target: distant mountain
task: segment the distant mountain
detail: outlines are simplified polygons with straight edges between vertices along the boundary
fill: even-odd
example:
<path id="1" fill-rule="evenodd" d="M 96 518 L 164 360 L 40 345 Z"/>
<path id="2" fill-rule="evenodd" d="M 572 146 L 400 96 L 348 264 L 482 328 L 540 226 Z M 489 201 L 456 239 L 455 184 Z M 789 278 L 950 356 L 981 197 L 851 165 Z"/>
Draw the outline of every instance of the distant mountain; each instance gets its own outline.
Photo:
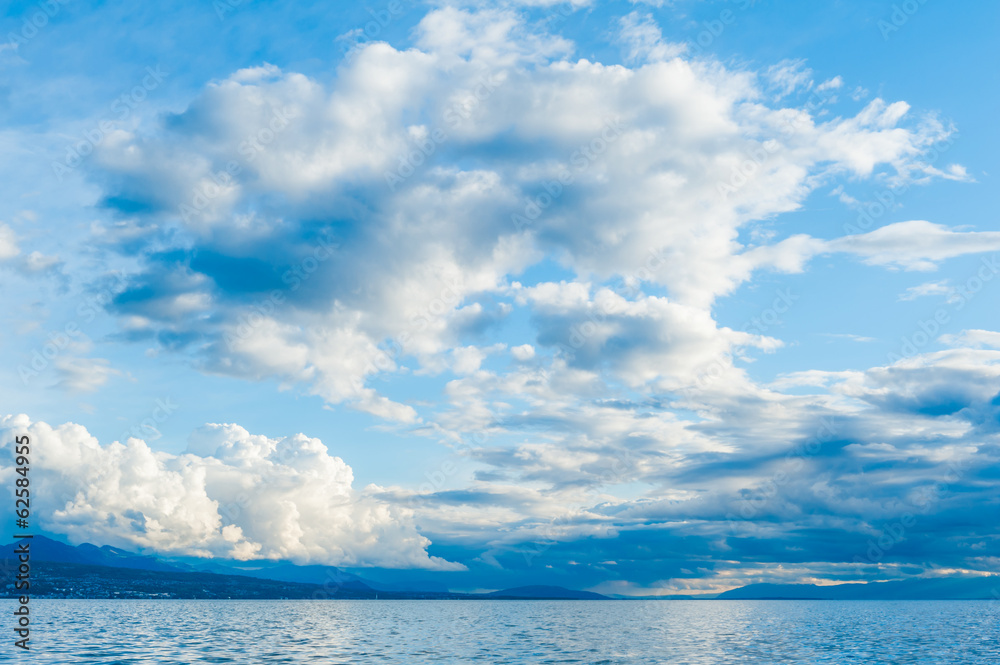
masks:
<path id="1" fill-rule="evenodd" d="M 411 581 L 393 582 L 373 581 L 369 579 L 364 579 L 364 583 L 373 589 L 380 591 L 408 593 L 419 592 L 444 593 L 450 593 L 449 587 L 445 583 L 418 578 Z"/>
<path id="2" fill-rule="evenodd" d="M 225 565 L 214 563 L 195 568 L 200 571 L 228 575 L 234 575 L 285 582 L 326 586 L 329 589 L 373 590 L 378 587 L 371 586 L 359 577 L 332 566 L 314 565 L 297 565 L 286 562 L 242 562 L 238 565 Z"/>
<path id="3" fill-rule="evenodd" d="M 710 593 L 708 594 L 667 594 L 639 596 L 635 595 L 613 594 L 607 597 L 617 600 L 715 600 L 718 594 Z"/>
<path id="4" fill-rule="evenodd" d="M 545 599 L 590 600 L 609 600 L 607 596 L 591 592 L 571 590 L 562 587 L 538 585 L 534 586 L 524 586 L 502 590 L 482 595 L 487 598 L 502 599 Z"/>
<path id="5" fill-rule="evenodd" d="M 165 563 L 151 556 L 140 555 L 110 546 L 100 547 L 87 543 L 75 547 L 40 535 L 29 539 L 31 561 L 79 564 L 153 571 L 182 572 L 185 568 Z M 16 558 L 14 553 L 17 543 L 0 546 L 0 559 Z"/>
<path id="6" fill-rule="evenodd" d="M 158 571 L 46 561 L 32 561 L 31 595 L 37 598 L 96 598 L 117 599 L 132 598 L 211 599 L 372 599 L 378 594 L 369 589 L 328 588 L 324 586 L 201 572 Z M 6 559 L 0 563 L 6 573 L 0 579 L 0 597 L 16 597 L 13 575 L 17 565 Z M 386 598 L 416 598 L 439 597 L 433 594 L 380 594 Z"/>
<path id="7" fill-rule="evenodd" d="M 172 589 L 171 593 L 195 583 L 219 588 L 208 597 L 302 597 L 321 591 L 322 595 L 338 597 L 373 597 L 377 591 L 380 597 L 429 597 L 516 599 L 567 599 L 588 600 L 609 599 L 601 594 L 543 585 L 515 587 L 486 594 L 452 594 L 441 584 L 416 580 L 375 583 L 332 566 L 312 565 L 299 566 L 288 562 L 259 561 L 249 562 L 226 561 L 170 562 L 109 546 L 100 547 L 86 543 L 75 547 L 37 534 L 30 542 L 31 563 L 52 563 L 68 579 L 88 569 L 87 578 L 103 578 L 110 586 L 122 592 L 140 588 L 141 572 L 196 575 L 188 578 L 161 577 L 162 585 Z M 1000 576 L 971 578 L 941 578 L 822 586 L 793 584 L 754 584 L 721 593 L 716 599 L 919 600 L 1000 599 Z M 15 559 L 16 543 L 0 546 L 0 560 Z M 247 587 L 245 592 L 233 591 L 241 577 Z M 704 596 L 675 596 L 670 599 L 696 598 L 708 599 Z M 135 573 L 116 572 L 110 569 L 139 571 Z M 229 578 L 212 582 L 213 576 Z"/>
<path id="8" fill-rule="evenodd" d="M 721 600 L 750 599 L 805 599 L 828 600 L 954 600 L 977 599 L 1000 599 L 1000 576 L 971 578 L 938 578 L 852 584 L 841 584 L 826 586 L 790 584 L 754 584 L 721 593 L 717 598 Z"/>
<path id="9" fill-rule="evenodd" d="M 110 546 L 99 547 L 88 543 L 72 546 L 37 534 L 30 542 L 31 561 L 74 564 L 166 572 L 196 572 L 223 575 L 232 575 L 292 583 L 326 586 L 330 591 L 339 588 L 360 591 L 373 590 L 361 578 L 331 566 L 310 565 L 300 566 L 287 562 L 221 562 L 213 561 L 201 564 L 169 563 L 152 556 L 138 554 Z M 0 559 L 16 558 L 14 554 L 16 543 L 0 547 Z"/>

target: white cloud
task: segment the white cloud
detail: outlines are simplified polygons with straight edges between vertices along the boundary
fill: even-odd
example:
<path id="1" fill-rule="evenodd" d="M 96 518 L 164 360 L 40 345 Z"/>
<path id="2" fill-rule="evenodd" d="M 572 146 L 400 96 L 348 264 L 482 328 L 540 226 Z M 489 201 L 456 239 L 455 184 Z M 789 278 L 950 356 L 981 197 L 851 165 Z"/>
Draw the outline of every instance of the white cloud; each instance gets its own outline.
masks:
<path id="1" fill-rule="evenodd" d="M 905 292 L 899 295 L 898 300 L 903 301 L 908 301 L 923 297 L 938 295 L 950 295 L 954 289 L 948 285 L 947 280 L 932 282 L 926 282 L 912 287 L 908 287 Z"/>
<path id="2" fill-rule="evenodd" d="M 1000 232 L 967 232 L 955 231 L 945 226 L 920 220 L 889 224 L 867 234 L 849 236 L 831 241 L 826 245 L 830 250 L 848 252 L 862 257 L 865 263 L 923 271 L 935 269 L 938 262 L 961 255 L 1000 251 Z"/>
<path id="3" fill-rule="evenodd" d="M 56 256 L 45 255 L 37 251 L 33 251 L 26 256 L 20 264 L 22 269 L 30 273 L 37 273 L 51 271 L 61 266 L 63 262 Z"/>
<path id="4" fill-rule="evenodd" d="M 682 54 L 687 50 L 687 45 L 663 42 L 661 29 L 649 14 L 640 14 L 637 10 L 619 19 L 619 28 L 618 39 L 626 48 L 625 58 L 628 63 L 664 61 Z"/>
<path id="5" fill-rule="evenodd" d="M 794 60 L 786 59 L 768 68 L 765 73 L 765 79 L 771 88 L 775 90 L 778 98 L 785 97 L 801 87 L 812 87 L 812 72 L 806 65 L 805 60 Z"/>
<path id="6" fill-rule="evenodd" d="M 940 341 L 951 346 L 957 347 L 986 348 L 1000 349 L 1000 332 L 976 329 L 962 331 L 959 335 L 942 335 Z"/>
<path id="7" fill-rule="evenodd" d="M 523 362 L 530 360 L 535 356 L 535 350 L 533 346 L 529 344 L 524 344 L 511 348 L 511 355 L 517 360 Z"/>
<path id="8" fill-rule="evenodd" d="M 892 225 L 861 236 L 829 241 L 802 235 L 749 247 L 736 240 L 748 225 L 797 208 L 822 181 L 840 175 L 864 177 L 887 167 L 903 180 L 919 169 L 921 152 L 949 132 L 937 123 L 909 119 L 909 105 L 875 100 L 857 113 L 820 122 L 805 109 L 768 107 L 762 78 L 784 93 L 811 84 L 803 62 L 783 61 L 760 76 L 707 61 L 685 61 L 664 43 L 650 18 L 633 13 L 622 24 L 629 44 L 645 49 L 644 64 L 625 68 L 569 58 L 570 42 L 536 30 L 508 10 L 469 11 L 450 7 L 429 12 L 417 28 L 417 48 L 399 51 L 384 43 L 369 43 L 344 65 L 331 85 L 264 65 L 211 85 L 169 124 L 106 140 L 98 160 L 128 191 L 115 193 L 128 200 L 148 201 L 152 211 L 135 222 L 153 230 L 180 223 L 178 242 L 218 261 L 149 264 L 115 305 L 124 322 L 143 320 L 148 329 L 206 338 L 197 358 L 204 369 L 254 379 L 267 377 L 402 423 L 422 422 L 416 407 L 381 396 L 368 382 L 379 373 L 477 372 L 482 363 L 467 337 L 504 319 L 516 302 L 532 311 L 547 345 L 564 344 L 565 375 L 583 389 L 604 372 L 631 386 L 682 388 L 712 366 L 734 382 L 716 381 L 717 389 L 747 382 L 732 360 L 749 347 L 772 351 L 780 342 L 718 327 L 711 313 L 713 302 L 751 278 L 754 270 L 800 271 L 817 254 L 843 250 L 880 265 L 918 267 L 985 247 L 993 235 L 959 233 L 923 221 Z M 510 280 L 546 256 L 554 257 L 575 276 L 563 287 L 511 288 Z M 597 331 L 576 349 L 570 339 L 582 325 Z M 217 176 L 245 148 L 237 176 Z M 606 303 L 619 312 L 595 324 L 590 318 Z M 120 242 L 146 242 L 134 228 Z M 317 236 L 326 231 L 331 246 L 319 248 Z M 246 137 L 269 137 L 257 150 Z M 610 282 L 621 286 L 612 290 L 588 286 Z M 651 287 L 664 290 L 662 298 L 645 295 Z M 239 282 L 226 271 L 242 270 Z M 519 229 L 515 215 L 530 221 Z"/>
<path id="9" fill-rule="evenodd" d="M 17 256 L 20 252 L 17 242 L 16 236 L 13 230 L 6 224 L 0 223 L 0 260 L 6 260 Z"/>
<path id="10" fill-rule="evenodd" d="M 241 69 L 234 73 L 230 78 L 234 81 L 242 83 L 258 82 L 263 80 L 276 78 L 281 75 L 281 69 L 274 65 L 267 62 L 260 66 Z"/>
<path id="11" fill-rule="evenodd" d="M 801 272 L 808 261 L 815 256 L 834 253 L 850 254 L 861 258 L 864 263 L 911 271 L 934 271 L 940 262 L 963 255 L 1000 251 L 1000 232 L 956 231 L 946 226 L 919 220 L 889 224 L 868 233 L 851 235 L 829 240 L 821 240 L 802 234 L 792 236 L 772 245 L 757 247 L 740 255 L 734 265 L 734 274 L 743 275 L 749 270 L 767 268 L 788 272 Z M 944 286 L 942 282 L 911 287 L 900 299 L 905 300 L 938 292 Z M 989 281 L 1000 269 L 995 257 L 983 258 L 982 278 Z"/>
<path id="12" fill-rule="evenodd" d="M 109 360 L 101 358 L 89 358 L 60 356 L 55 359 L 54 364 L 58 377 L 57 386 L 72 392 L 93 392 L 105 384 L 112 376 L 120 376 L 121 372 L 111 367 Z"/>
<path id="13" fill-rule="evenodd" d="M 414 529 L 409 509 L 376 499 L 382 488 L 353 489 L 352 469 L 340 458 L 331 456 L 322 441 L 299 434 L 278 439 L 252 434 L 237 425 L 207 425 L 192 434 L 186 452 L 176 455 L 155 451 L 139 438 L 102 445 L 81 426 L 69 423 L 55 428 L 22 415 L 0 419 L 0 441 L 8 454 L 15 435 L 28 434 L 33 441 L 32 476 L 38 521 L 43 528 L 66 535 L 74 543 L 93 541 L 166 554 L 243 558 L 281 558 L 306 563 L 456 570 L 464 567 L 426 554 L 429 541 Z M 14 471 L 6 461 L 0 471 L 6 482 L 12 482 Z"/>
<path id="14" fill-rule="evenodd" d="M 823 336 L 827 337 L 845 339 L 852 341 L 864 343 L 877 341 L 875 338 L 871 337 L 847 333 L 823 333 Z"/>
<path id="15" fill-rule="evenodd" d="M 816 88 L 817 91 L 835 90 L 841 88 L 843 85 L 843 80 L 840 75 L 819 84 Z"/>
<path id="16" fill-rule="evenodd" d="M 524 289 L 518 294 L 519 300 L 530 304 L 536 318 L 540 343 L 558 348 L 574 368 L 589 370 L 607 367 L 613 376 L 631 386 L 654 384 L 663 389 L 685 388 L 711 365 L 720 364 L 736 375 L 729 362 L 739 347 L 755 347 L 771 351 L 781 345 L 776 339 L 718 327 L 708 312 L 700 308 L 672 302 L 665 298 L 650 297 L 628 300 L 608 289 L 600 289 L 591 297 L 586 285 L 565 283 L 544 283 Z"/>

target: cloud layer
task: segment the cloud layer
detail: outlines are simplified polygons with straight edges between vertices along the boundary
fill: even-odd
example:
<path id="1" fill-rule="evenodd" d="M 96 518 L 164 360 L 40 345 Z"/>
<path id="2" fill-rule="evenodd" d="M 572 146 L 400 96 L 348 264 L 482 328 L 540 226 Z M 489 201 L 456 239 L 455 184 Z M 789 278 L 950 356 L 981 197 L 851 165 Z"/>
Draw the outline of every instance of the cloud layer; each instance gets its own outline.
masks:
<path id="1" fill-rule="evenodd" d="M 415 531 L 410 514 L 403 506 L 392 506 L 375 498 L 378 486 L 354 490 L 352 469 L 340 458 L 331 456 L 321 441 L 300 434 L 278 439 L 252 434 L 237 425 L 207 425 L 192 434 L 186 451 L 178 456 L 156 451 L 138 438 L 102 445 L 80 425 L 70 424 L 55 427 L 20 416 L 5 416 L 0 424 L 0 442 L 6 459 L 13 460 L 14 437 L 28 435 L 32 443 L 32 492 L 34 512 L 42 528 L 65 535 L 74 543 L 91 541 L 163 554 L 244 559 L 265 558 L 337 565 L 371 565 L 453 570 L 463 567 L 426 554 L 429 540 Z M 6 462 L 0 470 L 6 484 L 14 486 L 15 470 Z"/>
<path id="2" fill-rule="evenodd" d="M 512 278 L 549 256 L 584 282 L 596 279 L 636 302 L 622 302 L 635 328 L 660 326 L 665 312 L 687 307 L 690 320 L 704 319 L 684 332 L 687 366 L 703 355 L 733 353 L 738 346 L 773 348 L 774 342 L 716 331 L 709 307 L 760 270 L 797 271 L 815 254 L 846 251 L 870 263 L 925 269 L 935 261 L 996 244 L 992 234 L 959 233 L 925 222 L 908 222 L 831 242 L 800 235 L 771 244 L 747 245 L 738 240 L 742 227 L 796 207 L 817 185 L 839 174 L 907 178 L 922 170 L 921 152 L 948 132 L 932 118 L 908 122 L 908 105 L 873 100 L 853 117 L 822 120 L 804 109 L 767 106 L 765 86 L 754 74 L 680 57 L 639 39 L 631 68 L 568 59 L 571 43 L 527 28 L 513 12 L 442 9 L 430 12 L 417 27 L 417 48 L 401 51 L 377 42 L 358 51 L 329 86 L 269 65 L 245 70 L 210 85 L 187 109 L 137 133 L 118 133 L 98 154 L 108 204 L 131 231 L 118 243 L 132 250 L 135 237 L 146 237 L 143 269 L 113 303 L 135 339 L 152 338 L 168 348 L 196 350 L 205 369 L 251 378 L 272 377 L 396 421 L 417 422 L 417 411 L 377 393 L 369 381 L 379 373 L 448 367 L 450 350 L 510 312 Z M 631 368 L 643 365 L 649 378 L 690 374 L 690 367 L 644 362 L 643 355 L 660 355 L 663 340 L 630 340 Z M 566 341 L 600 302 L 562 314 L 558 321 L 531 307 L 546 324 L 539 340 Z M 665 290 L 666 300 L 641 301 L 646 288 Z M 637 26 L 626 21 L 622 33 L 630 40 Z M 781 85 L 802 85 L 799 75 Z"/>
<path id="3" fill-rule="evenodd" d="M 324 81 L 263 62 L 207 84 L 182 110 L 108 134 L 88 164 L 87 177 L 101 192 L 104 220 L 92 228 L 92 244 L 128 260 L 131 267 L 107 307 L 121 328 L 114 338 L 188 361 L 198 372 L 261 380 L 356 408 L 426 446 L 448 445 L 455 453 L 433 487 L 352 487 L 351 467 L 305 434 L 270 440 L 233 425 L 207 425 L 192 436 L 185 454 L 167 455 L 136 439 L 100 445 L 81 427 L 7 418 L 6 428 L 27 428 L 45 444 L 39 466 L 49 507 L 46 527 L 66 535 L 163 552 L 362 565 L 541 576 L 582 566 L 608 590 L 639 593 L 721 588 L 760 580 L 865 579 L 887 574 L 934 574 L 934 565 L 977 574 L 996 569 L 990 520 L 970 506 L 995 506 L 998 409 L 997 332 L 974 330 L 939 338 L 951 348 L 920 353 L 944 330 L 914 327 L 926 339 L 882 366 L 790 371 L 765 384 L 752 378 L 750 362 L 791 345 L 764 322 L 795 307 L 799 295 L 779 288 L 770 306 L 739 329 L 721 324 L 720 303 L 771 276 L 805 273 L 823 256 L 886 271 L 931 271 L 957 257 L 1000 251 L 1000 233 L 959 227 L 958 221 L 906 219 L 832 238 L 792 217 L 813 193 L 829 189 L 850 205 L 844 182 L 894 188 L 941 179 L 968 180 L 962 166 L 934 167 L 929 154 L 955 134 L 951 125 L 900 100 L 837 101 L 841 77 L 817 83 L 804 61 L 784 61 L 755 69 L 722 64 L 665 41 L 653 18 L 637 11 L 613 23 L 625 65 L 579 58 L 575 44 L 508 9 L 431 10 L 416 27 L 411 49 L 369 41 Z M 59 363 L 64 387 L 95 391 L 117 371 L 99 358 Z M 905 289 L 899 300 L 964 293 L 938 279 Z M 0 261 L 17 261 L 21 251 L 11 229 L 0 224 Z M 976 266 L 979 291 L 1000 270 L 992 253 Z"/>

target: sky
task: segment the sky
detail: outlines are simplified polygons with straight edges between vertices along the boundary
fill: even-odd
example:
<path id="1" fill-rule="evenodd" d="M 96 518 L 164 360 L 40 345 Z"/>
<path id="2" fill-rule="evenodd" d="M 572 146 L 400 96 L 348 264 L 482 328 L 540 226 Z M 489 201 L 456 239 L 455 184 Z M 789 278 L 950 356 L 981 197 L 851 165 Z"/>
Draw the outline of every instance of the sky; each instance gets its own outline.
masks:
<path id="1" fill-rule="evenodd" d="M 710 593 L 754 582 L 828 583 L 996 573 L 1000 399 L 1000 239 L 994 178 L 999 103 L 995 2 L 750 0 L 294 3 L 224 0 L 149 3 L 51 0 L 7 3 L 0 21 L 0 260 L 4 324 L 0 332 L 0 477 L 12 489 L 14 437 L 31 435 L 34 529 L 73 544 L 91 541 L 162 556 L 323 563 L 386 580 L 418 579 L 472 592 L 541 582 L 622 595 Z"/>

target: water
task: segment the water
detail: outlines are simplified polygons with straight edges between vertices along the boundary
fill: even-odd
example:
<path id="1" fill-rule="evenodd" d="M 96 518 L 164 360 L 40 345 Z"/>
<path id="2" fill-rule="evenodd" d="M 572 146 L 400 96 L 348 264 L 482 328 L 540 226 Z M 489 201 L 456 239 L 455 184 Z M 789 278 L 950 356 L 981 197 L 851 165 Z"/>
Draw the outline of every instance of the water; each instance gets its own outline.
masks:
<path id="1" fill-rule="evenodd" d="M 421 601 L 155 601 L 32 600 L 32 653 L 28 659 L 17 655 L 11 643 L 13 601 L 2 601 L 4 644 L 0 645 L 0 662 L 133 664 L 244 663 L 373 663 L 417 665 L 431 663 L 739 664 L 838 663 L 1000 663 L 1000 603 L 989 601 Z"/>

